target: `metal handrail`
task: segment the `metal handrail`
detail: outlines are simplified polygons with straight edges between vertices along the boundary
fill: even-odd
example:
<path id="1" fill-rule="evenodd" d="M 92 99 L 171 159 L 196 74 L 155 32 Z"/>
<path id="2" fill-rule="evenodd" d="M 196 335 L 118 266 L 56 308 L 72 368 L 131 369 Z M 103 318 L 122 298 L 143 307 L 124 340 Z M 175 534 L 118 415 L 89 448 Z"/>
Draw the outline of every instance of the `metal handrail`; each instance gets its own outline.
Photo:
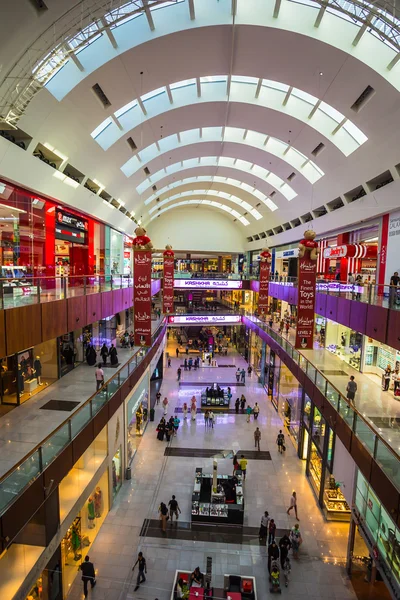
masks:
<path id="1" fill-rule="evenodd" d="M 75 435 L 72 435 L 72 421 L 89 406 L 92 407 L 93 400 L 100 394 L 106 392 L 106 399 L 98 410 L 94 414 L 91 407 L 89 422 L 99 411 L 101 407 L 108 403 L 111 398 L 121 387 L 120 376 L 121 373 L 127 366 L 129 374 L 129 365 L 136 361 L 136 367 L 141 363 L 145 356 L 151 349 L 159 336 L 162 329 L 166 324 L 166 318 L 164 317 L 157 328 L 152 335 L 152 345 L 145 349 L 139 349 L 105 382 L 101 388 L 90 396 L 71 416 L 67 418 L 29 452 L 4 474 L 0 478 L 0 516 L 5 510 L 13 500 L 11 500 L 3 506 L 1 504 L 1 486 L 15 473 L 37 453 L 39 453 L 38 457 L 40 466 L 39 472 L 18 491 L 20 493 L 57 457 L 61 450 L 79 434 L 83 427 L 78 430 Z M 69 435 L 70 439 L 60 447 L 49 462 L 43 465 L 43 447 L 53 438 L 67 425 L 69 428 Z M 107 393 L 108 387 L 112 381 L 118 379 L 117 387 L 109 397 Z M 137 360 L 143 351 L 145 352 L 140 361 Z M 15 498 L 20 495 L 16 494 Z"/>
<path id="2" fill-rule="evenodd" d="M 341 417 L 344 418 L 340 411 L 340 406 L 342 402 L 346 405 L 347 411 L 353 413 L 352 424 L 350 425 L 349 420 L 344 419 L 351 428 L 353 432 L 375 460 L 377 457 L 378 443 L 379 441 L 400 465 L 400 456 L 379 433 L 373 427 L 364 417 L 355 406 L 353 406 L 338 388 L 327 379 L 321 371 L 286 339 L 272 328 L 266 323 L 249 311 L 244 311 L 244 315 L 268 334 L 271 338 L 277 342 L 280 346 L 298 365 L 311 380 L 308 367 L 309 365 L 315 372 L 313 382 L 323 394 L 328 401 L 336 410 Z M 357 432 L 356 427 L 357 420 L 360 420 L 367 428 L 375 439 L 372 451 Z M 333 404 L 327 395 L 328 391 L 328 386 L 334 390 L 337 395 L 337 405 Z M 319 375 L 325 383 L 324 390 L 321 389 L 316 381 Z M 400 491 L 400 484 L 394 483 L 394 484 Z M 303 360 L 306 368 L 304 369 L 302 365 Z M 390 480 L 392 474 L 387 474 Z M 385 471 L 384 467 L 381 465 L 382 469 Z M 289 353 L 288 346 L 290 347 Z"/>

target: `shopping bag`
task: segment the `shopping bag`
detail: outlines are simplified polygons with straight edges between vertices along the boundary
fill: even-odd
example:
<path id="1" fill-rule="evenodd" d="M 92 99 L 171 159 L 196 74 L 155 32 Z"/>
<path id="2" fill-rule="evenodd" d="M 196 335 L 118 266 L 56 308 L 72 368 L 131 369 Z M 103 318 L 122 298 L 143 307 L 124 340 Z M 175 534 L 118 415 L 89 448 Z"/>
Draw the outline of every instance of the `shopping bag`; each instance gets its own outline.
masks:
<path id="1" fill-rule="evenodd" d="M 283 452 L 284 451 L 286 451 L 286 449 L 285 445 L 282 445 Z"/>

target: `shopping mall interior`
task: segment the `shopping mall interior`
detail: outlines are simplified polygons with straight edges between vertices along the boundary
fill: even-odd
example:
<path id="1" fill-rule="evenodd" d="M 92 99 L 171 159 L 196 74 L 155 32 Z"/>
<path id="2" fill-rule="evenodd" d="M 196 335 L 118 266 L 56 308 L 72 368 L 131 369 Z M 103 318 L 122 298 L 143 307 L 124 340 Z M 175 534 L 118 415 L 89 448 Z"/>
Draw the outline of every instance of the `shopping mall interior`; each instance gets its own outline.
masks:
<path id="1" fill-rule="evenodd" d="M 0 600 L 225 600 L 264 600 L 278 593 L 289 600 L 400 600 L 400 200 L 400 156 L 397 129 L 400 122 L 400 11 L 392 0 L 164 0 L 16 0 L 0 11 Z"/>

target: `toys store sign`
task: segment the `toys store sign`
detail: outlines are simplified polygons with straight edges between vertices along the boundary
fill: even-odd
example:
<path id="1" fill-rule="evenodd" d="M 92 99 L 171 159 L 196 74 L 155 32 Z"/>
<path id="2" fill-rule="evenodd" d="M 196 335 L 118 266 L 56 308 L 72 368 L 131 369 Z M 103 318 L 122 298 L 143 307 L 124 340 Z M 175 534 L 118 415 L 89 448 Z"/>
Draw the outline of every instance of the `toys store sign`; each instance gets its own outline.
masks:
<path id="1" fill-rule="evenodd" d="M 88 229 L 88 223 L 87 221 L 76 216 L 70 214 L 63 211 L 57 210 L 57 223 L 60 225 L 65 225 L 73 229 L 77 229 L 77 230 L 86 232 Z"/>

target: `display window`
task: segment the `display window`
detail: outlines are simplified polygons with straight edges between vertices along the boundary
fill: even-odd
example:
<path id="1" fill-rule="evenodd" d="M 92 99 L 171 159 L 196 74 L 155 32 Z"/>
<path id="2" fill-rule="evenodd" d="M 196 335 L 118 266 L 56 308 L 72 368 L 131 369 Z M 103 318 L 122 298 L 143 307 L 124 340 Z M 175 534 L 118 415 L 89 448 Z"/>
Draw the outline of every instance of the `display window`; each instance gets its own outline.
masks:
<path id="1" fill-rule="evenodd" d="M 61 543 L 63 574 L 63 585 L 64 597 L 66 597 L 81 565 L 89 551 L 104 521 L 109 509 L 108 476 L 107 470 L 105 471 L 98 482 L 93 488 L 91 494 L 85 499 L 80 510 L 69 527 Z"/>
<path id="2" fill-rule="evenodd" d="M 332 471 L 334 452 L 334 445 L 335 435 L 332 429 L 329 429 L 329 437 L 327 453 L 327 460 L 328 468 Z"/>
<path id="3" fill-rule="evenodd" d="M 311 400 L 306 393 L 305 396 L 304 404 L 303 419 L 308 429 L 310 427 L 311 411 L 312 406 L 311 401 Z"/>
<path id="4" fill-rule="evenodd" d="M 368 375 L 374 380 L 380 383 L 382 382 L 382 375 L 388 365 L 391 367 L 392 372 L 400 369 L 400 353 L 399 351 L 373 339 L 365 336 L 365 342 L 363 366 L 363 372 Z M 393 389 L 394 383 L 392 379 L 389 389 Z"/>
<path id="5" fill-rule="evenodd" d="M 323 452 L 325 436 L 326 432 L 326 423 L 319 410 L 314 406 L 314 411 L 312 429 L 312 437 L 313 441 L 318 447 L 321 453 Z"/>
<path id="6" fill-rule="evenodd" d="M 122 485 L 123 480 L 122 473 L 122 450 L 120 446 L 112 459 L 112 492 L 114 499 Z"/>
<path id="7" fill-rule="evenodd" d="M 324 502 L 324 513 L 327 520 L 343 521 L 347 522 L 350 521 L 351 515 L 351 510 L 340 488 L 340 483 L 335 480 L 335 478 L 327 468 L 325 476 L 325 482 L 323 502 Z"/>
<path id="8" fill-rule="evenodd" d="M 325 348 L 342 359 L 355 369 L 360 370 L 361 366 L 362 342 L 363 335 L 349 328 L 343 326 L 333 321 L 327 320 L 326 329 L 326 333 Z"/>
<path id="9" fill-rule="evenodd" d="M 315 318 L 315 340 L 319 345 L 321 347 L 325 347 L 326 331 L 326 325 L 327 319 L 324 317 L 320 315 L 316 315 Z"/>
<path id="10" fill-rule="evenodd" d="M 124 236 L 120 233 L 108 227 L 110 238 L 110 275 L 121 274 L 123 271 L 124 247 Z"/>
<path id="11" fill-rule="evenodd" d="M 62 522 L 67 518 L 77 499 L 85 490 L 102 465 L 104 460 L 107 456 L 107 428 L 105 427 L 98 435 L 64 478 L 59 485 L 59 494 L 60 522 Z"/>
<path id="12" fill-rule="evenodd" d="M 280 372 L 278 411 L 290 437 L 297 448 L 299 439 L 299 434 L 301 410 L 302 388 L 297 380 L 286 366 L 282 364 Z"/>
<path id="13" fill-rule="evenodd" d="M 319 497 L 321 487 L 322 471 L 322 458 L 316 445 L 312 441 L 311 443 L 310 457 L 309 464 L 309 468 L 310 480 L 317 497 Z"/>
<path id="14" fill-rule="evenodd" d="M 132 239 L 125 235 L 123 237 L 123 275 L 132 275 L 133 255 L 133 244 Z"/>
<path id="15" fill-rule="evenodd" d="M 69 332 L 57 338 L 58 340 L 59 368 L 59 373 L 61 378 L 68 373 L 74 368 L 75 364 L 75 357 L 74 336 L 73 332 Z"/>
<path id="16" fill-rule="evenodd" d="M 126 411 L 127 435 L 127 465 L 131 466 L 132 461 L 137 449 L 147 423 L 149 396 L 149 386 L 148 375 L 146 374 L 142 381 L 132 393 L 128 397 L 125 401 Z"/>
<path id="17" fill-rule="evenodd" d="M 308 429 L 303 428 L 303 441 L 302 454 L 301 456 L 302 460 L 306 460 L 308 456 L 309 435 L 309 434 L 307 430 Z"/>
<path id="18" fill-rule="evenodd" d="M 262 349 L 263 343 L 262 339 L 253 332 L 251 334 L 250 363 L 253 368 L 259 377 L 261 371 L 261 367 Z"/>

